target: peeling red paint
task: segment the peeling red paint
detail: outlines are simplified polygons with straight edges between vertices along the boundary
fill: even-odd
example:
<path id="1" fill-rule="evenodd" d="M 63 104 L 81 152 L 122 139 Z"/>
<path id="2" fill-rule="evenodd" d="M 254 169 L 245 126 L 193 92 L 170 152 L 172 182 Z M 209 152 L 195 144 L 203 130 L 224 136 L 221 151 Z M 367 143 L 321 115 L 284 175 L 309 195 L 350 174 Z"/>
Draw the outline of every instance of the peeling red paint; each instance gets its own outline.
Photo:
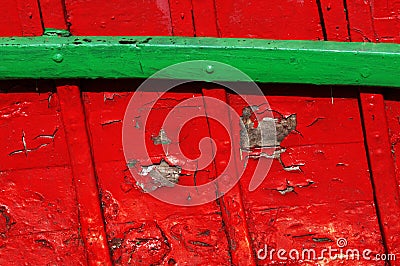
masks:
<path id="1" fill-rule="evenodd" d="M 320 250 L 328 245 L 333 246 L 338 238 L 344 237 L 355 247 L 365 246 L 376 252 L 385 252 L 382 244 L 379 225 L 374 207 L 374 199 L 370 181 L 358 108 L 357 93 L 347 92 L 341 89 L 319 88 L 319 95 L 313 93 L 311 98 L 306 95 L 290 96 L 294 91 L 281 86 L 279 94 L 273 89 L 265 88 L 265 93 L 272 109 L 284 115 L 296 113 L 298 119 L 297 128 L 300 134 L 290 134 L 281 144 L 287 150 L 280 155 L 285 165 L 301 165 L 301 171 L 285 171 L 276 160 L 261 187 L 254 192 L 242 191 L 244 206 L 247 214 L 250 234 L 253 239 L 253 250 L 258 250 L 266 245 L 276 249 L 283 248 L 287 250 L 291 248 L 313 248 Z M 249 160 L 247 168 L 240 182 L 243 188 L 247 188 L 257 162 L 263 158 Z M 359 216 L 345 210 L 350 202 L 354 202 L 366 218 L 364 226 L 355 226 L 359 221 Z M 229 103 L 238 111 L 246 106 L 238 95 L 229 95 Z M 355 235 L 363 235 L 366 229 L 374 237 L 367 237 L 368 243 L 363 239 L 353 239 L 349 234 L 349 230 Z M 316 243 L 313 238 L 323 239 L 328 238 L 333 243 Z M 279 263 L 276 261 L 268 259 L 258 263 Z M 327 260 L 323 263 L 336 265 L 334 261 Z M 285 223 L 283 227 L 276 228 L 275 224 Z M 354 224 L 351 229 L 346 227 L 350 224 Z M 280 215 L 285 216 L 280 221 Z M 270 218 L 263 217 L 270 214 Z"/>
<path id="2" fill-rule="evenodd" d="M 333 245 L 338 238 L 346 237 L 350 248 L 371 249 L 374 254 L 389 252 L 400 256 L 398 232 L 399 163 L 397 159 L 399 137 L 398 98 L 391 93 L 385 100 L 379 90 L 359 95 L 355 88 L 321 87 L 297 85 L 262 85 L 272 108 L 283 116 L 296 115 L 297 127 L 282 142 L 281 164 L 276 160 L 261 187 L 252 193 L 247 190 L 252 172 L 258 159 L 250 159 L 242 181 L 217 202 L 191 208 L 171 206 L 154 199 L 140 188 L 128 170 L 131 165 L 158 163 L 163 159 L 171 163 L 173 156 L 167 159 L 161 145 L 155 145 L 154 140 L 160 133 L 163 120 L 171 109 L 183 100 L 196 96 L 209 95 L 229 103 L 239 114 L 245 105 L 240 97 L 215 86 L 184 86 L 165 95 L 153 108 L 146 137 L 151 163 L 138 158 L 126 163 L 120 142 L 123 116 L 129 100 L 141 81 L 80 81 L 85 91 L 81 96 L 78 86 L 59 86 L 56 93 L 51 82 L 35 81 L 0 82 L 0 133 L 4 142 L 0 149 L 0 264 L 59 264 L 63 265 L 110 264 L 199 264 L 232 265 L 278 264 L 276 260 L 256 261 L 256 251 L 266 244 L 273 248 L 314 248 L 318 250 Z M 0 36 L 37 36 L 43 33 L 43 28 L 70 29 L 74 35 L 152 35 L 207 36 L 348 41 L 399 42 L 399 1 L 367 0 L 345 1 L 288 1 L 284 2 L 207 0 L 203 1 L 119 1 L 79 1 L 19 0 L 3 2 L 0 12 Z M 184 172 L 178 182 L 185 185 L 201 185 L 213 179 L 226 167 L 227 147 L 226 134 L 213 119 L 200 118 L 182 129 L 180 142 L 168 144 L 172 153 L 180 146 L 188 158 L 196 158 L 201 153 L 197 145 L 203 137 L 213 137 L 219 152 L 215 161 L 204 170 Z M 282 165 L 302 167 L 295 171 L 286 171 Z M 207 115 L 207 105 L 194 107 Z M 136 126 L 143 127 L 145 122 L 137 117 Z M 338 265 L 335 261 L 324 260 L 325 265 Z M 148 108 L 145 102 L 140 108 Z M 296 265 L 294 260 L 286 263 Z"/>
<path id="3" fill-rule="evenodd" d="M 132 94 L 117 90 L 106 94 L 110 100 L 104 101 L 104 94 L 96 92 L 85 92 L 84 97 L 95 161 L 103 204 L 102 206 L 107 224 L 108 243 L 112 246 L 117 242 L 119 247 L 112 250 L 114 263 L 127 264 L 131 257 L 138 262 L 138 256 L 143 257 L 143 264 L 161 262 L 165 264 L 184 263 L 189 261 L 195 264 L 223 264 L 230 260 L 228 246 L 219 206 L 214 202 L 203 206 L 193 207 L 177 207 L 158 201 L 147 194 L 138 186 L 129 171 L 123 157 L 121 140 L 122 124 L 116 123 L 103 128 L 98 121 L 105 119 L 123 119 L 125 109 Z M 170 110 L 180 102 L 191 97 L 202 95 L 192 89 L 193 92 L 169 92 L 162 96 L 153 108 L 147 124 L 146 139 L 149 153 L 154 163 L 159 163 L 161 159 L 166 158 L 161 145 L 155 145 L 152 137 L 159 135 L 163 120 Z M 174 146 L 179 145 L 187 156 L 195 158 L 201 154 L 196 145 L 204 137 L 209 137 L 207 121 L 204 117 L 190 121 L 190 126 L 182 128 L 180 143 L 172 143 L 168 146 L 173 156 Z M 161 233 L 148 229 L 156 235 L 135 247 L 136 238 L 141 238 L 139 233 L 126 235 L 124 228 L 136 227 L 143 222 L 158 227 Z M 196 172 L 196 185 L 206 183 L 215 176 L 215 169 L 210 165 L 206 170 Z M 195 185 L 194 179 L 194 172 L 184 172 L 190 176 L 181 176 L 179 183 L 185 185 Z M 159 252 L 150 258 L 151 252 L 147 247 L 151 243 L 158 247 Z M 145 122 L 138 117 L 138 126 L 145 127 Z M 100 142 L 101 138 L 105 141 L 115 134 L 119 134 L 109 142 Z M 139 157 L 135 164 L 146 165 Z M 137 108 L 147 108 L 147 101 L 143 100 L 143 106 Z M 195 106 L 196 109 L 204 110 L 204 106 Z M 144 98 L 151 96 L 152 92 L 148 92 Z M 110 152 L 104 153 L 106 147 Z"/>

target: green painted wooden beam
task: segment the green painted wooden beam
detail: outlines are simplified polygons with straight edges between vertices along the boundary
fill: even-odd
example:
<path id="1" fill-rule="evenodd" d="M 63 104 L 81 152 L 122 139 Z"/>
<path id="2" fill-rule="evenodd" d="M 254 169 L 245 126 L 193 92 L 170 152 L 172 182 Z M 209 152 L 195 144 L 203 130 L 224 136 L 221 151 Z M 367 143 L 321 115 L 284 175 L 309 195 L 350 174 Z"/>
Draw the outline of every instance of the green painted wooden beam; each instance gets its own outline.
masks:
<path id="1" fill-rule="evenodd" d="M 254 81 L 266 83 L 290 83 L 346 85 L 381 86 L 400 87 L 400 44 L 348 43 L 313 41 L 278 41 L 255 39 L 195 38 L 177 37 L 60 37 L 42 36 L 36 37 L 0 38 L 0 79 L 19 79 L 104 78 L 147 78 L 159 70 L 172 64 L 192 60 L 213 60 L 232 65 L 250 76 Z M 173 73 L 169 78 L 202 80 L 241 81 L 236 77 L 216 68 L 212 73 L 206 71 L 207 66 L 196 65 L 189 72 Z"/>

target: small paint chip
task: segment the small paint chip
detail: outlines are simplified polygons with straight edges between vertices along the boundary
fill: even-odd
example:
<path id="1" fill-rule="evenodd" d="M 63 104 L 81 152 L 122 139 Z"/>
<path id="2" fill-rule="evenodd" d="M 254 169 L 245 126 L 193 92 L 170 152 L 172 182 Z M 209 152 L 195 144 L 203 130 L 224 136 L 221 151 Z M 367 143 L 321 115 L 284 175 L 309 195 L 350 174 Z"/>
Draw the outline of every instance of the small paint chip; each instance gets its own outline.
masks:
<path id="1" fill-rule="evenodd" d="M 292 192 L 296 193 L 295 190 L 296 189 L 292 186 L 288 186 L 284 189 L 280 190 L 278 189 L 277 191 L 282 195 L 286 195 L 284 194 Z"/>
<path id="2" fill-rule="evenodd" d="M 138 160 L 129 160 L 126 165 L 127 165 L 128 168 L 134 168 L 138 162 Z"/>
<path id="3" fill-rule="evenodd" d="M 155 137 L 152 137 L 153 143 L 156 145 L 167 144 L 165 145 L 170 144 L 171 144 L 171 141 L 167 136 L 166 132 L 162 129 L 159 131 L 159 135 Z"/>
<path id="4" fill-rule="evenodd" d="M 332 239 L 328 238 L 313 238 L 311 239 L 315 242 L 320 242 L 318 243 L 325 242 L 334 242 Z"/>

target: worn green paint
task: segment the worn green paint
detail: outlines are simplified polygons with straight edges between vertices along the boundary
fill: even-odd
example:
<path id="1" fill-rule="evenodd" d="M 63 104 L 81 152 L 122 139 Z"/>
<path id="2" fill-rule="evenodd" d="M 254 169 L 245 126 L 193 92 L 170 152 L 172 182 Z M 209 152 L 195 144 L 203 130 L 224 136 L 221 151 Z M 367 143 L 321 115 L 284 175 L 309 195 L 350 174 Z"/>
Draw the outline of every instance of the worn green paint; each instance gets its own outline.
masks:
<path id="1" fill-rule="evenodd" d="M 64 30 L 49 28 L 45 28 L 43 34 L 45 36 L 54 36 L 67 37 L 71 35 L 69 31 L 68 30 Z"/>
<path id="2" fill-rule="evenodd" d="M 256 39 L 187 38 L 181 37 L 43 37 L 0 38 L 0 79 L 20 79 L 24 78 L 45 79 L 76 78 L 147 78 L 159 70 L 172 64 L 192 60 L 213 60 L 232 65 L 249 75 L 256 82 L 355 85 L 400 87 L 400 44 L 348 43 L 307 41 L 276 41 Z M 179 73 L 173 73 L 167 78 L 176 78 L 200 80 L 240 81 L 237 77 L 230 75 L 209 64 L 200 67 L 196 63 L 192 70 Z"/>

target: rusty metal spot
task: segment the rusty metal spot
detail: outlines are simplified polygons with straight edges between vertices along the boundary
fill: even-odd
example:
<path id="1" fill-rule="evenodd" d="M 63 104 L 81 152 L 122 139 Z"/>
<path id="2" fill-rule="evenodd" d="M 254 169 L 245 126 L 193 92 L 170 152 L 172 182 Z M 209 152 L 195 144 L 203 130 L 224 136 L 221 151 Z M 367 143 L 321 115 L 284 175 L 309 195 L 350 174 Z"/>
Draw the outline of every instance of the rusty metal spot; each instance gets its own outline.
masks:
<path id="1" fill-rule="evenodd" d="M 162 129 L 159 131 L 159 135 L 155 137 L 152 137 L 153 143 L 156 145 L 166 144 L 170 144 L 171 142 L 171 141 L 167 136 L 166 131 L 165 133 L 164 129 Z"/>
<path id="2" fill-rule="evenodd" d="M 145 192 L 150 192 L 162 187 L 173 187 L 179 182 L 179 178 L 181 174 L 181 167 L 169 165 L 165 160 L 161 160 L 160 164 L 155 164 L 148 166 L 142 166 L 142 169 L 139 175 L 150 178 L 144 182 L 138 182 L 137 185 L 141 187 Z"/>
<path id="3" fill-rule="evenodd" d="M 277 141 L 279 145 L 291 132 L 296 130 L 297 122 L 297 116 L 296 114 L 292 114 L 287 117 L 283 117 L 277 121 L 275 122 L 276 126 Z"/>

